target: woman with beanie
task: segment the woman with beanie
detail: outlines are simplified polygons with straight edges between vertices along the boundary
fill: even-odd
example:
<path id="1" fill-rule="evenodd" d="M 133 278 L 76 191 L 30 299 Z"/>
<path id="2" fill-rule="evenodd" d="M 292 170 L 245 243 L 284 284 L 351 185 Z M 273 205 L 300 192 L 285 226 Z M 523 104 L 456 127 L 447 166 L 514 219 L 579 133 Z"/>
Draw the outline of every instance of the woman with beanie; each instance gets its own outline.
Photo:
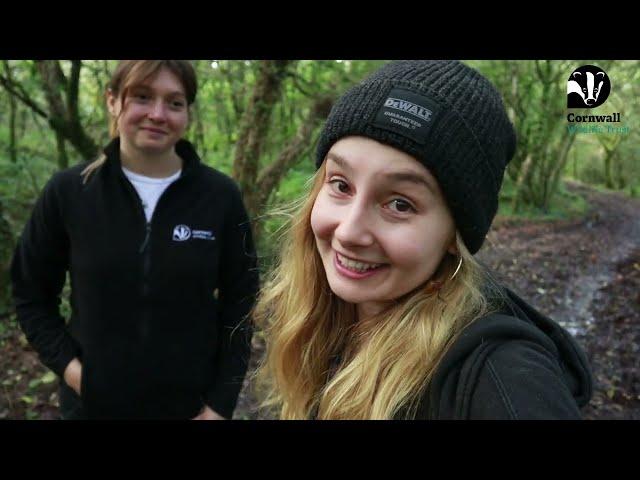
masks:
<path id="1" fill-rule="evenodd" d="M 230 178 L 202 163 L 192 144 L 182 138 L 189 122 L 189 106 L 195 101 L 197 86 L 195 71 L 187 60 L 120 61 L 107 89 L 107 104 L 111 119 L 112 140 L 97 160 L 57 172 L 44 188 L 16 248 L 11 270 L 18 322 L 43 363 L 62 379 L 59 394 L 63 419 L 124 418 L 177 419 L 219 419 L 231 417 L 247 366 L 251 331 L 243 320 L 253 305 L 258 285 L 253 241 L 239 189 Z M 60 296 L 67 270 L 70 274 L 72 315 L 66 324 L 59 312 Z"/>
<path id="2" fill-rule="evenodd" d="M 260 297 L 253 315 L 265 335 L 266 353 L 257 375 L 266 392 L 265 405 L 275 406 L 283 419 L 578 419 L 592 392 L 591 373 L 583 351 L 563 328 L 531 307 L 507 288 L 496 284 L 473 256 L 481 247 L 497 209 L 498 194 L 506 165 L 512 158 L 517 140 L 498 91 L 476 71 L 457 61 L 401 61 L 388 64 L 340 97 L 330 113 L 318 144 L 315 175 L 309 194 L 291 221 L 278 263 Z"/>

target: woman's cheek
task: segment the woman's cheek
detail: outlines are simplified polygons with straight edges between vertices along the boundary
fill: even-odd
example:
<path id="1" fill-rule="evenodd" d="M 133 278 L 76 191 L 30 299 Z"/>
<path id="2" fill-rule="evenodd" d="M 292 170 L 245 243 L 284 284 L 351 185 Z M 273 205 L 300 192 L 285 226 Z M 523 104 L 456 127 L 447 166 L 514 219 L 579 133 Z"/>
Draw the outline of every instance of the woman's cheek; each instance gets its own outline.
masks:
<path id="1" fill-rule="evenodd" d="M 317 237 L 324 238 L 330 237 L 337 224 L 337 218 L 339 210 L 337 207 L 332 207 L 325 197 L 320 193 L 317 198 L 311 213 L 311 227 L 315 236 Z"/>
<path id="2" fill-rule="evenodd" d="M 182 135 L 186 130 L 188 126 L 188 115 L 181 113 L 177 113 L 168 117 L 168 122 L 171 128 L 182 136 Z"/>
<path id="3" fill-rule="evenodd" d="M 394 229 L 390 228 L 387 232 L 387 240 L 383 246 L 386 253 L 390 258 L 391 262 L 399 266 L 413 266 L 419 264 L 424 264 L 425 246 L 423 242 L 410 232 L 406 232 L 399 228 Z"/>

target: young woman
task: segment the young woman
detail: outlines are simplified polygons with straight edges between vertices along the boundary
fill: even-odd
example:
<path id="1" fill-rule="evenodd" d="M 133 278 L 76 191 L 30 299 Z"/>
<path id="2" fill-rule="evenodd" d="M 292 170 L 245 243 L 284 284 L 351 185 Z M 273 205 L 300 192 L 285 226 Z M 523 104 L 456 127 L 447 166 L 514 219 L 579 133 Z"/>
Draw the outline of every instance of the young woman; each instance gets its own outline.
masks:
<path id="1" fill-rule="evenodd" d="M 497 209 L 498 194 L 505 168 L 515 152 L 515 134 L 496 89 L 476 71 L 456 61 L 403 61 L 388 64 L 341 97 L 332 110 L 319 140 L 316 163 L 319 168 L 308 196 L 292 220 L 280 260 L 253 313 L 264 332 L 267 353 L 257 375 L 267 389 L 265 405 L 275 406 L 284 419 L 501 419 L 580 418 L 579 407 L 587 403 L 591 394 L 591 374 L 583 352 L 563 328 L 493 281 L 472 255 L 480 249 Z"/>
<path id="2" fill-rule="evenodd" d="M 12 275 L 18 322 L 43 362 L 63 379 L 60 389 L 60 407 L 63 418 L 121 418 L 218 419 L 231 418 L 247 366 L 251 332 L 243 320 L 253 305 L 258 286 L 254 249 L 248 220 L 239 190 L 229 177 L 203 164 L 191 144 L 182 138 L 189 121 L 189 107 L 196 98 L 197 83 L 194 69 L 188 61 L 121 61 L 115 69 L 106 94 L 113 138 L 98 160 L 56 173 L 46 185 L 25 228 L 13 258 Z M 70 274 L 72 315 L 67 325 L 58 308 L 67 270 Z"/>

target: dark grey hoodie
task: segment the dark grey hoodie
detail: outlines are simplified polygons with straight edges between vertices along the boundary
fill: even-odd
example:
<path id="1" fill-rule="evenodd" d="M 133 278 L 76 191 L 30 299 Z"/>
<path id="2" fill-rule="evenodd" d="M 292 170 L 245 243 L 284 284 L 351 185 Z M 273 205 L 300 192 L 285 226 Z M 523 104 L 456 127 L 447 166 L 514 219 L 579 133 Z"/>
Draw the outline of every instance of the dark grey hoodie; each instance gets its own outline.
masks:
<path id="1" fill-rule="evenodd" d="M 589 402 L 592 392 L 592 374 L 585 354 L 572 336 L 554 321 L 543 315 L 511 291 L 505 288 L 506 300 L 502 309 L 475 321 L 464 330 L 442 359 L 417 411 L 416 419 L 581 419 L 580 409 Z"/>

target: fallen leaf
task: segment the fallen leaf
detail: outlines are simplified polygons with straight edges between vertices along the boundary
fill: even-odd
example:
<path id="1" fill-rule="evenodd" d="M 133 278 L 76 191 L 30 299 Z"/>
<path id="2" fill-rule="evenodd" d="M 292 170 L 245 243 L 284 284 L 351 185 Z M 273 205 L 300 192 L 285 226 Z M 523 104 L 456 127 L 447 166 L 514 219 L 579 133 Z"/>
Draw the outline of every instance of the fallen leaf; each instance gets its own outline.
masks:
<path id="1" fill-rule="evenodd" d="M 43 375 L 40 379 L 40 381 L 44 384 L 49 384 L 55 381 L 57 378 L 56 374 L 52 371 L 49 371 Z"/>

